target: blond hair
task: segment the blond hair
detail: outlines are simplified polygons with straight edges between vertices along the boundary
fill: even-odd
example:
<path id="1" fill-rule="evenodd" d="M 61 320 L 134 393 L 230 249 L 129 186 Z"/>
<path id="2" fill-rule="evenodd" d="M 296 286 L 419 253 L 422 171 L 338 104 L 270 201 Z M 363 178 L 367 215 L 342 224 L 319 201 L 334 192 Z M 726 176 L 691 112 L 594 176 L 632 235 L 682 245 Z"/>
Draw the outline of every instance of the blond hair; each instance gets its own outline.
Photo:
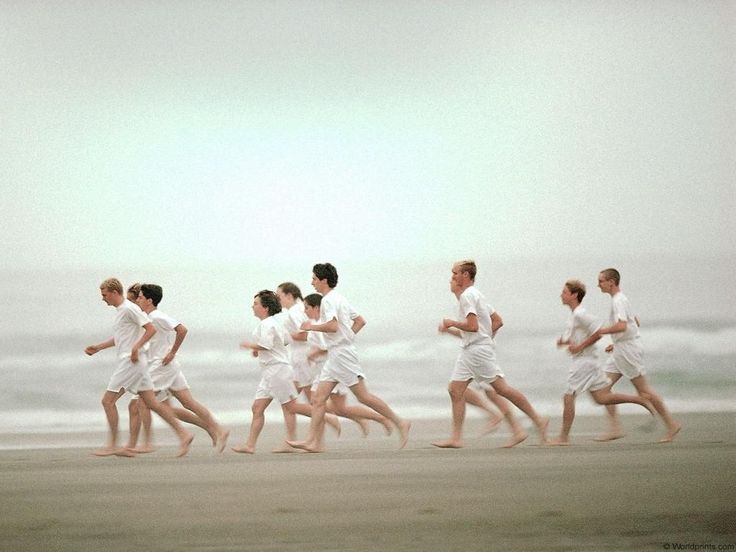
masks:
<path id="1" fill-rule="evenodd" d="M 579 303 L 582 301 L 586 294 L 586 286 L 579 280 L 575 279 L 571 279 L 564 283 L 570 293 L 575 294 Z"/>
<path id="2" fill-rule="evenodd" d="M 123 293 L 123 287 L 120 281 L 116 278 L 108 278 L 100 284 L 100 290 L 117 291 L 121 296 Z"/>
<path id="3" fill-rule="evenodd" d="M 461 272 L 467 272 L 471 280 L 474 281 L 477 273 L 477 268 L 474 260 L 469 259 L 465 259 L 457 262 L 453 265 Z"/>

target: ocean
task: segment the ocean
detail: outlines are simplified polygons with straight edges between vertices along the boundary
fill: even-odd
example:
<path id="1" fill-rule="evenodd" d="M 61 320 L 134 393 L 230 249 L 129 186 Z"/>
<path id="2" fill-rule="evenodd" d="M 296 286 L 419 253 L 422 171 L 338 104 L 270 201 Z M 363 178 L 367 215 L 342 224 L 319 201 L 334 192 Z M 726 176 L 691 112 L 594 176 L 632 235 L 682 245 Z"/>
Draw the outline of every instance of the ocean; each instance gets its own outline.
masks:
<path id="1" fill-rule="evenodd" d="M 5 379 L 0 407 L 0 433 L 78 433 L 105 430 L 105 417 L 99 402 L 116 361 L 112 348 L 89 358 L 83 348 L 110 337 L 114 310 L 99 299 L 98 283 L 113 272 L 100 270 L 2 272 L 4 317 L 0 334 L 0 369 Z M 360 287 L 348 282 L 337 284 L 369 323 L 355 341 L 370 390 L 385 399 L 400 415 L 414 419 L 451 417 L 446 387 L 460 341 L 435 331 L 441 318 L 454 315 L 455 300 L 447 288 L 450 267 L 440 264 L 420 269 L 416 267 L 373 270 Z M 176 317 L 190 330 L 178 357 L 195 397 L 206 405 L 221 422 L 244 432 L 250 420 L 250 405 L 260 376 L 256 361 L 237 346 L 257 324 L 250 309 L 253 294 L 264 287 L 273 287 L 285 280 L 266 271 L 240 268 L 221 269 L 216 279 L 208 269 L 188 271 L 164 269 L 134 271 L 165 286 L 161 309 Z M 643 286 L 621 284 L 642 318 L 641 331 L 649 380 L 673 412 L 736 411 L 736 319 L 732 318 L 733 297 L 728 288 L 717 288 L 701 311 L 693 308 L 693 295 L 683 290 L 673 305 L 652 299 L 654 283 Z M 559 291 L 568 274 L 540 282 L 534 274 L 518 269 L 517 277 L 498 294 L 498 279 L 478 284 L 504 318 L 505 324 L 497 336 L 497 357 L 509 383 L 523 392 L 540 413 L 560 418 L 569 359 L 566 353 L 554 345 L 564 327 L 569 312 L 559 304 Z M 608 313 L 608 298 L 594 288 L 594 274 L 587 279 L 591 288 L 584 304 L 601 318 Z M 578 414 L 605 413 L 588 398 L 578 398 Z M 392 277 L 431 284 L 387 287 L 383 282 Z M 125 396 L 119 403 L 122 430 L 128 427 Z M 269 422 L 281 420 L 280 409 L 273 404 L 266 415 Z M 691 277 L 685 284 L 694 294 L 703 283 Z M 346 275 L 361 274 L 365 267 L 347 265 Z M 634 389 L 624 380 L 616 388 L 623 393 Z M 311 292 L 304 276 L 297 282 L 305 293 Z M 622 412 L 640 412 L 640 407 L 624 404 Z M 124 285 L 132 283 L 134 275 L 119 274 Z M 688 316 L 673 316 L 679 303 Z M 514 294 L 514 287 L 535 291 Z M 470 407 L 469 417 L 480 416 Z"/>

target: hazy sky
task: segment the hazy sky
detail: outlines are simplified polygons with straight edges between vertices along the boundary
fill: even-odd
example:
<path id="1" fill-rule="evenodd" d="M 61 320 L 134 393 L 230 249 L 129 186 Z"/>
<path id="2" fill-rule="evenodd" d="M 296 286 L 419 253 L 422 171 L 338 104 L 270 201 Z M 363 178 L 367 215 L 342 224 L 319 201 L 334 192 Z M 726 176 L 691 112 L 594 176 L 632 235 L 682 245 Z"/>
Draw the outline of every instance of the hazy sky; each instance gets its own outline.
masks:
<path id="1" fill-rule="evenodd" d="M 65 1 L 0 0 L 0 216 L 3 220 L 2 255 L 7 266 L 27 267 L 171 264 L 242 263 L 264 258 L 331 259 L 454 259 L 461 256 L 549 255 L 571 252 L 723 254 L 733 251 L 736 203 L 736 3 L 728 1 L 372 2 Z"/>

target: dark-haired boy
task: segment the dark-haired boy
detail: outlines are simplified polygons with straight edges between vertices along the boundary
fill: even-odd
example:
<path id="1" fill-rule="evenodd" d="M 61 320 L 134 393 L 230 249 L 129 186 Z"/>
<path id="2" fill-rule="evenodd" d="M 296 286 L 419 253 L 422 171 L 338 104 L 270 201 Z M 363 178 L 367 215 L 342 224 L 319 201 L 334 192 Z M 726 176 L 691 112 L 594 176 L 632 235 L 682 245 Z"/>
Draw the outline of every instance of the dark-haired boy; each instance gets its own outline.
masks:
<path id="1" fill-rule="evenodd" d="M 365 376 L 359 363 L 354 343 L 355 335 L 365 326 L 365 320 L 355 311 L 344 297 L 334 290 L 338 281 L 337 269 L 330 263 L 313 265 L 312 284 L 316 291 L 323 296 L 321 301 L 319 324 L 307 321 L 302 324 L 301 330 L 323 332 L 328 352 L 328 359 L 320 374 L 320 380 L 313 401 L 313 410 L 309 433 L 304 441 L 288 441 L 289 445 L 311 452 L 322 452 L 324 448 L 323 439 L 326 405 L 333 389 L 340 383 L 345 384 L 360 402 L 391 421 L 398 430 L 401 449 L 406 445 L 411 424 L 397 415 L 383 400 L 369 392 L 365 383 Z"/>
<path id="2" fill-rule="evenodd" d="M 218 452 L 222 452 L 225 448 L 229 432 L 218 423 L 207 408 L 193 397 L 188 383 L 182 371 L 176 355 L 188 332 L 187 328 L 177 320 L 157 308 L 164 294 L 161 286 L 154 284 L 141 284 L 137 304 L 149 317 L 155 328 L 156 332 L 149 342 L 149 372 L 157 399 L 163 408 L 170 409 L 181 420 L 205 429 L 210 436 Z M 172 395 L 183 405 L 184 409 L 173 408 L 168 401 Z"/>
<path id="3" fill-rule="evenodd" d="M 287 441 L 296 439 L 296 415 L 294 406 L 298 393 L 294 383 L 294 374 L 290 362 L 287 346 L 290 338 L 283 326 L 274 316 L 282 311 L 279 299 L 273 291 L 263 290 L 254 296 L 252 308 L 254 314 L 260 321 L 253 333 L 253 341 L 243 341 L 240 347 L 250 350 L 258 360 L 262 375 L 252 406 L 252 420 L 247 441 L 243 446 L 231 448 L 236 452 L 251 454 L 255 453 L 257 440 L 265 423 L 265 411 L 274 398 L 281 404 L 286 430 Z M 284 452 L 290 449 L 282 448 L 276 452 Z"/>

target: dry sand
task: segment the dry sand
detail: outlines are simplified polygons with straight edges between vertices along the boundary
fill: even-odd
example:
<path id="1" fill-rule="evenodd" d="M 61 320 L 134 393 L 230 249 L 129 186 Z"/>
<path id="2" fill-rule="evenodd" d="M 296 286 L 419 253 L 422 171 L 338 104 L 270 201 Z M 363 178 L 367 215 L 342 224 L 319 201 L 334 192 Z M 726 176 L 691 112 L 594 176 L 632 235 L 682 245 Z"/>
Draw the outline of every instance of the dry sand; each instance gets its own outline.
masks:
<path id="1" fill-rule="evenodd" d="M 134 459 L 91 457 L 91 448 L 78 448 L 79 442 L 102 436 L 0 436 L 0 444 L 33 447 L 34 439 L 57 446 L 0 451 L 0 550 L 24 551 L 149 550 L 194 551 L 431 550 L 676 550 L 678 545 L 714 546 L 699 550 L 736 550 L 736 507 L 734 503 L 736 446 L 736 413 L 711 413 L 679 415 L 685 429 L 673 444 L 654 444 L 662 429 L 647 432 L 636 426 L 644 421 L 644 416 L 626 417 L 627 438 L 609 443 L 592 443 L 592 434 L 603 427 L 603 416 L 576 419 L 572 447 L 536 447 L 534 438 L 512 450 L 501 449 L 506 433 L 476 438 L 481 422 L 470 419 L 464 450 L 439 450 L 430 445 L 431 440 L 448 435 L 449 420 L 415 422 L 408 448 L 396 451 L 396 437 L 385 437 L 377 425 L 367 439 L 362 439 L 354 427 L 346 427 L 340 440 L 330 436 L 330 451 L 324 454 L 271 454 L 269 449 L 279 443 L 281 425 L 266 425 L 257 455 L 213 454 L 205 434 L 199 432 L 189 457 L 174 459 L 175 447 L 168 432 L 158 431 L 162 446 L 156 453 Z M 243 439 L 246 428 L 239 427 L 230 441 L 234 445 Z M 559 429 L 559 420 L 552 420 L 552 433 Z"/>

